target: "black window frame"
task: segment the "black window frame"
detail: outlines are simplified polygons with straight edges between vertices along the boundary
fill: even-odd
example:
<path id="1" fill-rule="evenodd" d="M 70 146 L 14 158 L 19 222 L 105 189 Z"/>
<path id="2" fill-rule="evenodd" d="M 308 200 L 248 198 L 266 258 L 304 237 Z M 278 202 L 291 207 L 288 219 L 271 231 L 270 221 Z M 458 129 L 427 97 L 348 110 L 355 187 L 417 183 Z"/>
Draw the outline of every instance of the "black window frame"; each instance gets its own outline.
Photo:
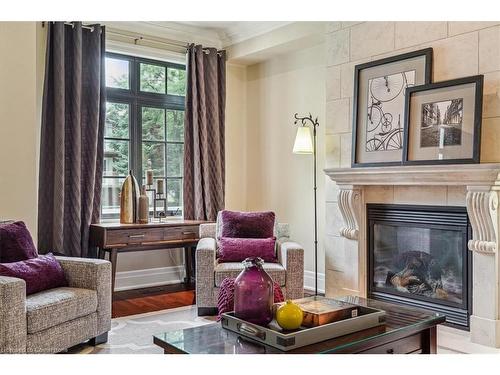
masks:
<path id="1" fill-rule="evenodd" d="M 169 141 L 167 137 L 167 111 L 185 111 L 185 95 L 176 95 L 168 94 L 168 68 L 186 71 L 186 66 L 182 64 L 111 52 L 107 52 L 104 57 L 127 61 L 129 66 L 129 88 L 127 89 L 106 86 L 106 102 L 128 104 L 129 108 L 129 168 L 137 179 L 140 185 L 144 184 L 145 172 L 142 168 L 142 107 L 162 108 L 165 112 L 165 139 L 157 142 L 165 145 L 164 160 L 165 171 L 164 176 L 155 176 L 155 185 L 157 179 L 162 178 L 167 192 L 168 180 L 181 180 L 180 201 L 183 213 L 182 181 L 184 177 L 181 170 L 181 176 L 168 176 L 168 154 L 167 150 L 168 144 L 184 144 L 184 140 L 180 141 Z M 165 69 L 165 93 L 146 92 L 140 90 L 140 63 L 161 66 Z M 103 220 L 112 220 L 117 219 L 119 215 L 103 213 L 101 203 L 101 216 Z M 127 176 L 107 176 L 103 175 L 103 179 L 117 179 L 124 178 Z M 177 216 L 175 210 L 170 211 L 167 206 L 166 216 Z M 105 137 L 105 140 L 118 140 L 112 137 Z"/>

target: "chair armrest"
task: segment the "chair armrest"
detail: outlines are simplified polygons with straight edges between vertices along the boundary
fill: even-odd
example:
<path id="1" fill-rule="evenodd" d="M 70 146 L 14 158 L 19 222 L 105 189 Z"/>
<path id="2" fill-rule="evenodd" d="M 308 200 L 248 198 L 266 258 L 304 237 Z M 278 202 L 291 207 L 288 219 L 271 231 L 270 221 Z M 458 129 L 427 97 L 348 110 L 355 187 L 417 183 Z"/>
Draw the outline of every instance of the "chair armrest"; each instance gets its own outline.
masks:
<path id="1" fill-rule="evenodd" d="M 62 266 L 67 280 L 70 287 L 95 290 L 97 293 L 98 305 L 97 309 L 98 317 L 98 335 L 110 330 L 111 326 L 111 305 L 112 301 L 111 284 L 111 263 L 105 260 L 85 258 L 62 257 L 58 256 L 56 258 Z"/>
<path id="2" fill-rule="evenodd" d="M 304 250 L 301 245 L 300 245 L 287 239 L 283 241 L 278 240 L 278 261 L 286 268 L 286 299 L 294 299 L 303 298 L 304 274 Z"/>
<path id="3" fill-rule="evenodd" d="M 213 289 L 215 285 L 215 278 L 214 271 L 216 255 L 216 242 L 214 238 L 201 238 L 197 245 L 196 252 L 196 299 L 198 307 L 209 307 L 213 306 Z"/>
<path id="4" fill-rule="evenodd" d="M 200 224 L 199 229 L 199 237 L 202 238 L 216 238 L 216 223 L 209 223 L 207 224 Z"/>
<path id="5" fill-rule="evenodd" d="M 26 353 L 27 326 L 26 311 L 26 285 L 24 280 L 17 278 L 0 276 L 0 353 Z"/>

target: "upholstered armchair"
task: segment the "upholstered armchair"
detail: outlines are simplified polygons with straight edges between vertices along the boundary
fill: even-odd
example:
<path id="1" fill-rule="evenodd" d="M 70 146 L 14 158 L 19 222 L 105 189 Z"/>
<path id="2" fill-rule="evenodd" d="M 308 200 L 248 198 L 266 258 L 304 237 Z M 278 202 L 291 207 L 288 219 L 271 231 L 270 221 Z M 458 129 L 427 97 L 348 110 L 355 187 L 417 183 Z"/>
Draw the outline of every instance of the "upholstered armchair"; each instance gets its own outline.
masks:
<path id="1" fill-rule="evenodd" d="M 228 277 L 235 278 L 244 268 L 241 262 L 218 263 L 216 256 L 217 252 L 216 229 L 216 223 L 200 225 L 200 239 L 196 251 L 196 302 L 199 316 L 206 315 L 215 315 L 217 311 L 217 302 L 219 287 L 224 279 Z M 304 272 L 304 252 L 302 247 L 289 239 L 289 225 L 277 223 L 274 229 L 276 239 L 278 263 L 265 263 L 264 268 L 275 282 L 279 283 L 286 299 L 297 299 L 303 297 Z"/>
<path id="2" fill-rule="evenodd" d="M 90 339 L 93 346 L 107 341 L 107 333 L 111 327 L 111 265 L 108 261 L 82 258 L 56 257 L 63 268 L 69 286 L 51 289 L 26 296 L 26 285 L 24 280 L 16 278 L 0 276 L 0 353 L 57 353 Z"/>

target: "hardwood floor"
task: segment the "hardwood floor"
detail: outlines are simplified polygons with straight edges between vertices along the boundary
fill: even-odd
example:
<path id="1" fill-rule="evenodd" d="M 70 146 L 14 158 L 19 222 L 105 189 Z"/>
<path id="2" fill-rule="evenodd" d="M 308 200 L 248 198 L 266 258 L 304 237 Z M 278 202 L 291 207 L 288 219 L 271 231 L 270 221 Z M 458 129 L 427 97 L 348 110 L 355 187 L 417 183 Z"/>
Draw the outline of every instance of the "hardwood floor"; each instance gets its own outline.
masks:
<path id="1" fill-rule="evenodd" d="M 191 305 L 195 304 L 195 297 L 194 284 L 188 285 L 178 284 L 164 286 L 117 292 L 113 295 L 112 312 L 112 317 L 114 318 L 156 311 Z"/>
<path id="2" fill-rule="evenodd" d="M 187 285 L 183 284 L 170 285 L 124 291 L 116 292 L 113 297 L 112 310 L 112 317 L 115 318 L 138 314 L 151 312 L 179 307 L 193 305 L 195 304 L 195 288 L 194 284 Z M 304 290 L 304 296 L 312 296 L 315 292 L 308 290 Z"/>

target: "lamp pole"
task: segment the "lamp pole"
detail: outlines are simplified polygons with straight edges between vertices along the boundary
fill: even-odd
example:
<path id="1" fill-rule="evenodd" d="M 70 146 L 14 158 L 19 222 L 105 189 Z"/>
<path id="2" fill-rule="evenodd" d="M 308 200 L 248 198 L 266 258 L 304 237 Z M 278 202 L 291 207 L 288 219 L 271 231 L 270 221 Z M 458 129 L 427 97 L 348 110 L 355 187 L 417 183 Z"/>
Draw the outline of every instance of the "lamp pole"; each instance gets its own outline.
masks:
<path id="1" fill-rule="evenodd" d="M 314 202 L 314 243 L 315 265 L 315 295 L 318 295 L 318 257 L 317 216 L 317 152 L 316 133 L 316 129 L 319 125 L 318 118 L 314 119 L 309 112 L 309 116 L 302 117 L 298 116 L 298 113 L 295 113 L 294 117 L 295 119 L 294 124 L 297 124 L 300 120 L 301 126 L 307 126 L 309 122 L 312 127 L 313 135 L 313 180 Z"/>

